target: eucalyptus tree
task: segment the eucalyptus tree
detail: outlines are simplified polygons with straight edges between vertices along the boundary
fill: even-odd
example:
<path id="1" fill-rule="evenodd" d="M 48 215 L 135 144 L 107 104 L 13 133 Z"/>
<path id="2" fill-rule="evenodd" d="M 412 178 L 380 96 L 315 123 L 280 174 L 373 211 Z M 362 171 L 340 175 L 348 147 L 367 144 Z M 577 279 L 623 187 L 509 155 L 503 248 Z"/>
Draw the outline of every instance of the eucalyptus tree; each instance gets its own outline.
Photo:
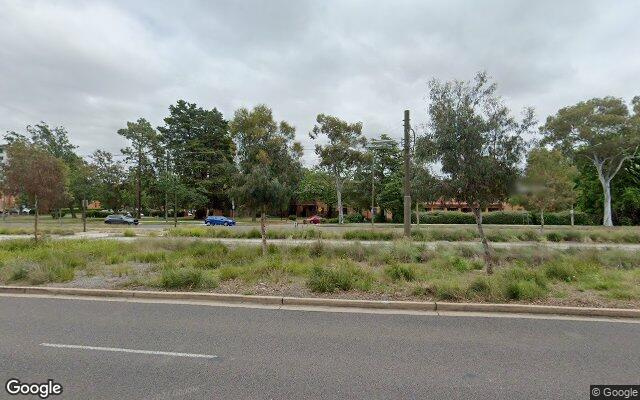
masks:
<path id="1" fill-rule="evenodd" d="M 350 123 L 333 116 L 323 114 L 319 114 L 316 119 L 317 123 L 309 134 L 312 139 L 316 140 L 325 135 L 329 143 L 315 145 L 315 152 L 320 158 L 320 166 L 328 171 L 332 175 L 335 182 L 339 224 L 344 223 L 344 218 L 342 198 L 343 187 L 346 180 L 351 178 L 356 168 L 363 160 L 363 150 L 366 140 L 362 134 L 362 122 Z"/>
<path id="2" fill-rule="evenodd" d="M 637 155 L 640 143 L 640 96 L 635 96 L 632 101 L 633 112 L 629 111 L 627 104 L 622 99 L 612 97 L 596 98 L 578 103 L 572 106 L 562 108 L 555 115 L 548 117 L 542 131 L 544 136 L 543 143 L 553 144 L 556 148 L 573 157 L 586 157 L 593 165 L 597 173 L 603 191 L 604 201 L 603 226 L 613 226 L 612 212 L 611 183 L 613 179 L 622 168 L 624 163 Z"/>
<path id="3" fill-rule="evenodd" d="M 520 192 L 514 199 L 528 210 L 537 211 L 540 215 L 540 230 L 544 230 L 544 211 L 557 211 L 565 209 L 573 204 L 576 198 L 576 193 L 574 180 L 577 175 L 577 168 L 560 151 L 541 148 L 534 148 L 528 155 Z"/>
<path id="4" fill-rule="evenodd" d="M 418 141 L 418 146 L 423 148 L 416 152 L 422 155 L 423 161 L 435 161 L 440 163 L 442 172 L 441 193 L 444 197 L 467 203 L 473 211 L 484 250 L 488 273 L 492 273 L 494 260 L 482 224 L 482 210 L 492 203 L 504 200 L 511 194 L 519 174 L 518 166 L 524 151 L 522 135 L 534 125 L 533 109 L 526 109 L 521 121 L 516 120 L 496 92 L 497 85 L 491 82 L 485 73 L 478 73 L 472 81 L 461 81 L 441 82 L 435 79 L 429 82 L 429 131 Z"/>
<path id="5" fill-rule="evenodd" d="M 300 143 L 294 141 L 295 135 L 295 128 L 285 121 L 278 122 L 274 119 L 272 110 L 265 105 L 258 105 L 251 110 L 244 108 L 237 109 L 230 124 L 230 128 L 237 147 L 237 160 L 240 173 L 232 193 L 239 200 L 253 212 L 260 210 L 262 246 L 263 253 L 267 252 L 266 231 L 266 213 L 269 209 L 278 211 L 288 204 L 300 179 L 302 148 Z"/>

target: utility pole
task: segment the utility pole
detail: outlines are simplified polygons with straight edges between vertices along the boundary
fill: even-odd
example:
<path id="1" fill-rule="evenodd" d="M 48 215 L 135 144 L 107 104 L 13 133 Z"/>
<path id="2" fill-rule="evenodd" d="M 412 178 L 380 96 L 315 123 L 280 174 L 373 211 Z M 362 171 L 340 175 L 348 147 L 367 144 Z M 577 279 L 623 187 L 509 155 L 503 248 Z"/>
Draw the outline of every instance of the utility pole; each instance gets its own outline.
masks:
<path id="1" fill-rule="evenodd" d="M 136 195 L 137 218 L 140 219 L 141 217 L 141 166 L 142 152 L 142 148 L 139 144 L 138 150 L 137 169 Z"/>
<path id="2" fill-rule="evenodd" d="M 370 212 L 371 223 L 372 229 L 374 226 L 374 222 L 375 200 L 375 189 L 374 168 L 374 162 L 375 156 L 372 151 L 371 158 L 371 214 Z"/>
<path id="3" fill-rule="evenodd" d="M 411 181 L 410 172 L 411 167 L 410 152 L 410 114 L 409 110 L 405 110 L 404 113 L 404 214 L 404 237 L 411 238 L 411 194 L 410 179 Z"/>

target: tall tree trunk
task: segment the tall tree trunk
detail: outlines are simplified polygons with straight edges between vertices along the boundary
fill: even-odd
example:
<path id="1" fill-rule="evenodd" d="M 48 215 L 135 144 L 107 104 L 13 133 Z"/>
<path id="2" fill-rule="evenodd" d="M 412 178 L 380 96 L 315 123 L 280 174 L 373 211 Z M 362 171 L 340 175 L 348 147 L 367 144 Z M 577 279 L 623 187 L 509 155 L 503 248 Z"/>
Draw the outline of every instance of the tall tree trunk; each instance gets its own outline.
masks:
<path id="1" fill-rule="evenodd" d="M 75 210 L 74 204 L 72 201 L 69 205 L 69 207 L 71 215 L 72 218 L 75 219 L 77 218 Z"/>
<path id="2" fill-rule="evenodd" d="M 250 208 L 251 216 L 251 222 L 254 223 L 256 222 L 256 210 L 252 208 Z"/>
<path id="3" fill-rule="evenodd" d="M 261 216 L 260 220 L 261 230 L 262 250 L 262 254 L 265 255 L 267 254 L 267 249 L 266 232 L 265 209 L 263 205 L 261 212 Z"/>
<path id="4" fill-rule="evenodd" d="M 416 201 L 415 211 L 416 213 L 416 224 L 419 228 L 420 223 L 419 206 L 418 201 Z"/>
<path id="5" fill-rule="evenodd" d="M 611 199 L 610 180 L 600 178 L 603 187 L 604 195 L 604 205 L 603 226 L 613 226 L 612 218 Z"/>
<path id="6" fill-rule="evenodd" d="M 344 220 L 342 203 L 341 192 L 341 184 L 338 177 L 336 177 L 336 188 L 337 198 L 338 216 L 338 220 L 339 224 L 343 224 Z"/>
<path id="7" fill-rule="evenodd" d="M 177 193 L 174 189 L 174 227 L 177 227 Z"/>
<path id="8" fill-rule="evenodd" d="M 571 226 L 574 226 L 575 222 L 574 211 L 574 207 L 572 203 L 570 213 L 570 222 Z"/>
<path id="9" fill-rule="evenodd" d="M 168 221 L 168 192 L 169 191 L 165 190 L 165 194 L 164 209 L 164 218 L 166 224 Z"/>
<path id="10" fill-rule="evenodd" d="M 493 266 L 494 262 L 490 248 L 483 229 L 482 220 L 482 213 L 480 207 L 473 207 L 473 212 L 475 217 L 478 230 L 480 236 L 484 251 L 484 256 L 486 264 L 486 268 L 487 274 L 493 274 Z"/>
<path id="11" fill-rule="evenodd" d="M 616 170 L 613 174 L 609 174 L 605 175 L 603 168 L 604 161 L 600 161 L 600 160 L 596 158 L 592 160 L 596 168 L 598 175 L 599 180 L 602 186 L 604 195 L 604 207 L 603 222 L 603 226 L 613 226 L 612 218 L 611 203 L 611 197 L 610 184 L 612 179 L 615 175 L 622 165 L 623 159 Z"/>
<path id="12" fill-rule="evenodd" d="M 38 219 L 39 215 L 38 208 L 38 199 L 36 194 L 34 201 L 35 205 L 35 211 L 34 230 L 34 239 L 37 243 L 38 239 Z"/>
<path id="13" fill-rule="evenodd" d="M 544 211 L 542 208 L 540 211 L 540 232 L 542 233 L 544 229 Z"/>

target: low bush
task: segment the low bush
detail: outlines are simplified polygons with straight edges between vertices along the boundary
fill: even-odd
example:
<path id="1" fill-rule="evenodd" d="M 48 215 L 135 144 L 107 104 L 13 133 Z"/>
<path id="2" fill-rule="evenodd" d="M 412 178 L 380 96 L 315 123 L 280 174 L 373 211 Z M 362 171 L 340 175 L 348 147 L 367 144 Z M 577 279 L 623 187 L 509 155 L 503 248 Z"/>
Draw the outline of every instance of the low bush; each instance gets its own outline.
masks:
<path id="1" fill-rule="evenodd" d="M 350 223 L 361 223 L 365 222 L 365 219 L 363 215 L 359 213 L 352 213 L 354 214 L 349 214 L 344 217 L 345 222 Z"/>
<path id="2" fill-rule="evenodd" d="M 347 291 L 352 289 L 365 290 L 369 290 L 372 280 L 372 276 L 360 268 L 349 263 L 341 263 L 336 267 L 327 267 L 315 266 L 312 268 L 307 281 L 307 285 L 311 291 L 320 293 L 333 292 L 340 290 Z"/>
<path id="3" fill-rule="evenodd" d="M 390 278 L 394 281 L 400 281 L 402 280 L 407 281 L 414 281 L 417 275 L 416 271 L 414 267 L 407 265 L 393 264 L 388 266 L 384 269 L 384 273 Z"/>
<path id="4" fill-rule="evenodd" d="M 540 219 L 537 213 L 532 213 L 524 211 L 494 211 L 483 213 L 483 223 L 487 224 L 510 225 L 540 225 Z M 474 215 L 470 212 L 450 211 L 430 211 L 420 213 L 420 222 L 428 224 L 476 224 Z M 545 225 L 570 225 L 570 212 L 559 212 L 557 213 L 545 213 Z M 574 221 L 575 225 L 591 225 L 595 222 L 589 215 L 583 212 L 575 212 L 574 217 Z M 414 222 L 416 217 L 413 217 Z"/>
<path id="5" fill-rule="evenodd" d="M 391 231 L 373 230 L 349 230 L 343 233 L 343 239 L 348 240 L 391 240 L 395 238 L 395 234 Z"/>
<path id="6" fill-rule="evenodd" d="M 500 271 L 497 278 L 503 291 L 505 298 L 511 300 L 534 300 L 545 296 L 548 292 L 548 283 L 545 275 L 541 271 L 525 268 L 515 267 L 510 269 Z"/>
<path id="7" fill-rule="evenodd" d="M 170 289 L 184 288 L 191 289 L 200 287 L 202 282 L 203 274 L 202 270 L 191 268 L 166 268 L 162 270 L 160 278 L 160 285 L 165 288 Z"/>
<path id="8" fill-rule="evenodd" d="M 134 237 L 136 236 L 136 232 L 132 229 L 125 229 L 123 232 L 123 236 L 126 237 Z"/>

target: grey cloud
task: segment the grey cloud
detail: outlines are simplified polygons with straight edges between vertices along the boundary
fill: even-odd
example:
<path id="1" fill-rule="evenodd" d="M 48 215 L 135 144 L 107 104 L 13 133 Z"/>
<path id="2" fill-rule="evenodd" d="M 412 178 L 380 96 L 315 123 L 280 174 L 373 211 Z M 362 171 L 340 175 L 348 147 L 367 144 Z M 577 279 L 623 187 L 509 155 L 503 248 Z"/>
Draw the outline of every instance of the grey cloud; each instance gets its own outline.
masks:
<path id="1" fill-rule="evenodd" d="M 267 103 L 278 118 L 293 122 L 306 148 L 312 147 L 307 134 L 319 112 L 333 113 L 346 119 L 363 121 L 368 136 L 385 132 L 400 137 L 402 110 L 411 109 L 416 126 L 426 120 L 425 88 L 429 79 L 469 79 L 477 70 L 486 70 L 497 80 L 500 90 L 516 113 L 524 106 L 535 106 L 540 121 L 560 107 L 593 96 L 613 95 L 628 99 L 640 92 L 636 78 L 640 60 L 637 48 L 639 6 L 637 2 L 557 1 L 452 1 L 252 1 L 234 2 L 212 1 L 162 2 L 157 1 L 67 2 L 0 0 L 0 117 L 0 130 L 23 130 L 25 125 L 42 120 L 67 127 L 84 155 L 101 146 L 115 152 L 124 144 L 115 132 L 128 121 L 143 117 L 160 126 L 170 104 L 181 98 L 210 108 L 217 107 L 230 119 L 236 107 Z M 304 160 L 311 163 L 314 155 L 309 151 Z"/>

